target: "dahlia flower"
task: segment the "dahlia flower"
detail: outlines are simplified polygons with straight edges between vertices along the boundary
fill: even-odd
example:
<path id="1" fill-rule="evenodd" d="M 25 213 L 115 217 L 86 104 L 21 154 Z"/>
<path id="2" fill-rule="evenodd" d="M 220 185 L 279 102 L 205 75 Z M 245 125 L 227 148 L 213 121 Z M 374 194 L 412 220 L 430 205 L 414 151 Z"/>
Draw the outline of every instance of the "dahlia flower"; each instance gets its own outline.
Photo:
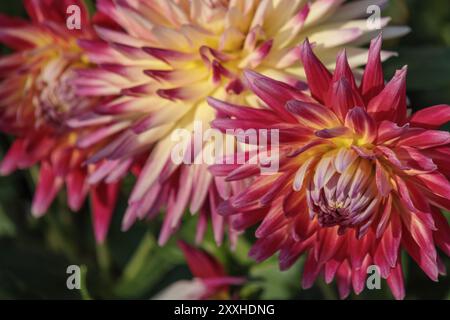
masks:
<path id="1" fill-rule="evenodd" d="M 79 137 L 86 139 L 87 129 L 73 130 L 67 125 L 71 118 L 77 118 L 87 113 L 98 103 L 98 99 L 82 97 L 75 92 L 76 69 L 89 67 L 89 62 L 76 40 L 81 37 L 93 39 L 95 35 L 89 24 L 89 15 L 81 0 L 25 0 L 24 4 L 31 19 L 30 21 L 0 15 L 0 41 L 12 49 L 14 53 L 0 58 L 0 130 L 17 137 L 0 164 L 0 174 L 8 174 L 17 169 L 24 169 L 37 164 L 40 168 L 37 186 L 32 205 L 32 212 L 37 218 L 45 213 L 60 189 L 66 186 L 69 207 L 75 211 L 80 209 L 88 193 L 92 194 L 93 222 L 97 241 L 101 242 L 105 239 L 118 188 L 117 179 L 105 179 L 112 184 L 99 183 L 89 186 L 87 179 L 87 174 L 95 168 L 82 166 L 89 155 L 93 153 L 100 145 L 84 149 L 77 148 L 76 142 Z M 81 29 L 69 30 L 66 25 L 66 10 L 71 5 L 77 5 L 81 10 Z M 97 129 L 91 126 L 90 130 Z"/>
<path id="2" fill-rule="evenodd" d="M 116 140 L 93 156 L 91 163 L 103 158 L 121 160 L 146 152 L 150 153 L 129 200 L 129 206 L 123 221 L 123 230 L 128 229 L 136 220 L 156 216 L 162 204 L 167 206 L 159 243 L 163 244 L 179 226 L 186 208 L 193 214 L 200 212 L 197 240 L 201 240 L 209 218 L 211 219 L 216 243 L 221 244 L 229 219 L 219 215 L 215 209 L 218 203 L 240 189 L 238 184 L 225 184 L 222 178 L 213 178 L 207 170 L 207 164 L 198 164 L 200 155 L 185 147 L 185 159 L 194 159 L 195 165 L 181 165 L 171 160 L 171 152 L 176 144 L 173 134 L 181 128 L 191 131 L 198 122 L 206 129 L 214 116 L 213 109 L 208 106 L 205 97 L 210 96 L 237 103 L 254 98 L 242 80 L 242 69 L 249 68 L 300 87 L 304 78 L 304 68 L 298 61 L 298 43 L 307 36 L 317 43 L 317 52 L 328 64 L 342 46 L 346 46 L 351 66 L 356 67 L 364 63 L 367 50 L 357 47 L 369 40 L 374 31 L 369 29 L 366 21 L 368 1 L 346 3 L 342 0 L 321 0 L 315 1 L 293 0 L 211 0 L 172 0 L 168 1 L 141 0 L 98 0 L 97 6 L 101 16 L 110 18 L 116 24 L 100 24 L 95 28 L 102 41 L 84 41 L 80 43 L 89 53 L 90 59 L 99 65 L 98 69 L 81 71 L 79 93 L 91 96 L 118 95 L 119 97 L 98 108 L 98 117 L 107 121 L 111 118 L 110 130 L 126 127 Z M 395 37 L 408 31 L 403 27 L 385 27 L 390 18 L 380 18 L 386 36 Z M 370 4 L 384 5 L 387 1 L 371 1 Z M 231 241 L 236 240 L 236 233 L 230 230 Z M 204 150 L 211 147 L 211 141 L 205 141 Z M 386 58 L 393 53 L 385 52 L 382 58 Z"/>
<path id="3" fill-rule="evenodd" d="M 221 116 L 212 123 L 213 127 L 222 130 L 233 128 L 265 128 L 279 131 L 279 146 L 271 150 L 279 155 L 279 171 L 270 175 L 260 175 L 260 164 L 247 162 L 242 164 L 218 164 L 211 167 L 212 173 L 226 177 L 226 181 L 253 179 L 252 184 L 244 191 L 231 197 L 220 205 L 219 212 L 224 215 L 235 215 L 234 228 L 243 229 L 258 223 L 256 240 L 249 255 L 260 262 L 278 252 L 280 268 L 287 269 L 302 255 L 306 255 L 301 286 L 309 289 L 320 273 L 328 284 L 336 277 L 341 298 L 348 297 L 352 287 L 357 295 L 364 289 L 369 265 L 378 265 L 381 277 L 385 278 L 395 298 L 402 299 L 405 295 L 402 270 L 401 251 L 405 249 L 432 281 L 437 281 L 439 273 L 444 274 L 445 268 L 439 257 L 436 246 L 446 254 L 450 255 L 450 228 L 440 209 L 450 210 L 450 169 L 448 157 L 450 153 L 450 133 L 437 129 L 450 120 L 450 105 L 439 105 L 423 109 L 410 116 L 407 112 L 406 89 L 406 67 L 398 70 L 390 81 L 385 85 L 380 57 L 381 36 L 371 42 L 367 65 L 360 84 L 358 85 L 348 63 L 345 50 L 338 55 L 334 73 L 330 72 L 314 53 L 307 39 L 300 48 L 301 58 L 305 69 L 309 91 L 301 91 L 289 85 L 250 71 L 245 72 L 248 85 L 264 104 L 257 108 L 236 105 L 215 99 L 208 100 Z M 257 146 L 259 152 L 265 146 Z"/>
<path id="4" fill-rule="evenodd" d="M 178 244 L 184 255 L 189 268 L 192 274 L 195 278 L 191 280 L 180 280 L 171 285 L 155 296 L 153 299 L 160 300 L 196 300 L 219 299 L 229 299 L 233 297 L 229 286 L 242 285 L 246 279 L 239 277 L 235 277 L 227 275 L 222 264 L 216 259 L 205 251 L 196 248 L 180 240 Z"/>

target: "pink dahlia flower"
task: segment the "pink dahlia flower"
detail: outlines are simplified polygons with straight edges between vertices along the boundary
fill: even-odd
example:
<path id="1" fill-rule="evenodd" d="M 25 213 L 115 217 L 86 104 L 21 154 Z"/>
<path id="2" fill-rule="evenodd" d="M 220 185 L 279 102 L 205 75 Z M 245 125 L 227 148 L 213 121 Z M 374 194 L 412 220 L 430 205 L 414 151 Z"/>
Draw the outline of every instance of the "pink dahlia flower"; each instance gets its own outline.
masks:
<path id="1" fill-rule="evenodd" d="M 190 271 L 195 278 L 191 280 L 184 280 L 178 281 L 165 289 L 153 298 L 159 300 L 189 300 L 226 299 L 235 298 L 229 287 L 242 285 L 246 279 L 239 277 L 235 277 L 227 275 L 222 264 L 212 256 L 205 251 L 197 249 L 182 241 L 178 241 L 179 246 L 183 252 Z"/>
<path id="2" fill-rule="evenodd" d="M 66 186 L 69 207 L 75 211 L 80 209 L 87 195 L 91 194 L 94 226 L 96 239 L 100 242 L 105 239 L 118 190 L 117 178 L 121 174 L 116 171 L 116 176 L 105 180 L 112 183 L 97 183 L 90 186 L 86 175 L 95 168 L 84 166 L 84 162 L 100 145 L 81 150 L 76 143 L 79 138 L 90 137 L 95 126 L 88 129 L 72 130 L 68 125 L 71 119 L 86 115 L 98 102 L 98 98 L 88 98 L 77 95 L 74 88 L 77 76 L 75 70 L 88 68 L 90 63 L 77 42 L 78 38 L 93 39 L 95 35 L 90 25 L 88 13 L 81 0 L 25 0 L 24 4 L 31 19 L 30 21 L 0 15 L 0 41 L 12 49 L 14 53 L 0 58 L 0 130 L 17 137 L 0 164 L 0 171 L 2 175 L 8 174 L 17 169 L 24 169 L 37 164 L 40 169 L 38 182 L 32 205 L 32 215 L 39 217 L 45 213 L 60 189 Z M 66 25 L 67 9 L 71 5 L 77 5 L 81 10 L 81 29 L 69 30 Z"/>
<path id="3" fill-rule="evenodd" d="M 248 162 L 242 165 L 216 165 L 211 167 L 213 173 L 226 177 L 227 182 L 245 178 L 255 179 L 244 192 L 233 196 L 220 205 L 219 212 L 226 216 L 236 216 L 235 227 L 244 229 L 259 222 L 256 234 L 257 240 L 249 254 L 260 262 L 279 251 L 280 269 L 289 268 L 302 254 L 306 255 L 301 286 L 309 289 L 320 273 L 328 284 L 336 277 L 341 298 L 347 297 L 352 287 L 358 295 L 365 286 L 368 267 L 375 264 L 398 300 L 405 296 L 400 252 L 404 249 L 433 281 L 437 281 L 439 273 L 444 274 L 445 270 L 435 247 L 450 255 L 450 228 L 440 209 L 450 210 L 450 161 L 450 133 L 437 129 L 450 120 L 450 105 L 439 105 L 427 108 L 408 116 L 406 97 L 406 67 L 397 71 L 391 80 L 385 85 L 380 57 L 381 36 L 371 42 L 368 62 L 359 86 L 348 64 L 345 50 L 338 55 L 334 73 L 330 72 L 313 52 L 309 42 L 305 41 L 300 50 L 310 92 L 300 90 L 249 70 L 246 74 L 249 87 L 265 103 L 259 109 L 235 105 L 210 98 L 210 103 L 221 115 L 211 126 L 221 130 L 233 128 L 265 128 L 279 130 L 279 149 L 271 151 L 279 153 L 280 171 L 271 175 L 260 175 L 260 165 Z"/>
<path id="4" fill-rule="evenodd" d="M 207 164 L 179 165 L 171 161 L 171 153 L 176 143 L 172 136 L 180 127 L 191 132 L 198 122 L 207 130 L 215 112 L 207 104 L 206 97 L 210 96 L 236 103 L 250 101 L 255 98 L 242 81 L 242 69 L 249 68 L 300 87 L 305 71 L 299 60 L 297 44 L 307 36 L 317 42 L 317 51 L 325 62 L 331 63 L 340 48 L 347 46 L 351 67 L 357 67 L 365 62 L 367 50 L 357 47 L 368 41 L 375 31 L 369 29 L 366 19 L 367 1 L 319 0 L 315 1 L 293 0 L 229 0 L 173 0 L 169 1 L 99 0 L 97 4 L 100 14 L 114 20 L 117 24 L 100 24 L 95 28 L 102 41 L 85 41 L 81 44 L 89 53 L 90 59 L 99 65 L 99 69 L 82 72 L 83 78 L 78 92 L 89 96 L 121 95 L 98 109 L 99 117 L 105 120 L 112 119 L 110 130 L 126 128 L 118 138 L 95 155 L 92 162 L 102 158 L 123 160 L 144 152 L 150 152 L 148 160 L 143 168 L 129 201 L 129 207 L 123 222 L 123 229 L 128 229 L 136 220 L 155 216 L 164 204 L 166 213 L 159 241 L 162 245 L 180 225 L 186 207 L 193 214 L 200 212 L 197 240 L 201 239 L 207 223 L 211 219 L 216 242 L 220 244 L 230 218 L 220 216 L 215 209 L 216 205 L 240 188 L 235 184 L 225 184 L 221 177 L 213 178 L 207 170 Z M 381 18 L 380 25 L 391 38 L 409 31 L 403 27 L 385 27 L 390 18 Z M 199 157 L 185 149 L 186 159 Z M 231 230 L 231 241 L 236 240 L 236 233 Z M 204 150 L 212 146 L 210 142 L 204 142 Z M 383 5 L 388 1 L 375 1 L 379 6 Z M 384 53 L 382 57 L 386 58 L 393 53 Z"/>

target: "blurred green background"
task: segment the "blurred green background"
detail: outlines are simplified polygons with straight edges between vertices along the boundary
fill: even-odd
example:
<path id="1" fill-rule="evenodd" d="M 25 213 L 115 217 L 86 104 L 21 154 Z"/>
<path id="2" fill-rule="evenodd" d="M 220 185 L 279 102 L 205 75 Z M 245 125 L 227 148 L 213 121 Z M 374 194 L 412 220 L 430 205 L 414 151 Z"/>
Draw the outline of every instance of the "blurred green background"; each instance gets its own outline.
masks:
<path id="1" fill-rule="evenodd" d="M 75 214 L 68 211 L 65 205 L 65 196 L 61 194 L 46 216 L 38 220 L 31 217 L 30 207 L 37 171 L 20 171 L 0 179 L 0 299 L 55 298 L 73 299 L 90 298 L 127 298 L 148 299 L 176 280 L 192 278 L 181 253 L 177 248 L 174 238 L 164 249 L 157 246 L 156 239 L 161 221 L 145 224 L 137 224 L 127 233 L 120 232 L 120 223 L 125 207 L 127 193 L 133 182 L 131 177 L 125 183 L 106 244 L 101 246 L 96 245 L 92 235 L 89 209 L 87 203 L 81 212 Z M 395 70 L 406 64 L 409 66 L 408 95 L 414 110 L 440 103 L 450 103 L 450 2 L 446 0 L 392 0 L 385 13 L 393 18 L 393 24 L 407 24 L 413 31 L 403 39 L 386 42 L 384 48 L 397 51 L 400 55 L 385 63 L 386 76 L 390 77 Z M 247 275 L 250 282 L 239 291 L 242 298 L 274 299 L 337 299 L 336 285 L 328 286 L 319 281 L 311 290 L 300 289 L 301 260 L 286 272 L 280 272 L 275 257 L 261 264 L 256 264 L 246 256 L 254 236 L 249 231 L 245 237 L 241 237 L 236 252 L 231 253 L 225 244 L 222 248 L 216 248 L 210 233 L 202 247 L 216 255 L 233 275 Z M 406 255 L 403 260 L 405 265 L 407 299 L 450 299 L 450 279 L 442 276 L 437 284 L 429 280 Z M 66 267 L 73 264 L 83 266 L 83 289 L 70 291 L 66 287 Z M 10 15 L 25 16 L 21 0 L 1 0 L 0 12 Z M 365 291 L 360 296 L 350 295 L 351 299 L 392 299 L 384 281 L 381 290 Z M 179 236 L 192 244 L 196 218 L 186 220 Z M 0 135 L 0 155 L 4 154 L 10 143 L 10 138 Z M 445 257 L 445 264 L 450 267 L 449 259 Z M 92 9 L 92 1 L 88 1 Z"/>

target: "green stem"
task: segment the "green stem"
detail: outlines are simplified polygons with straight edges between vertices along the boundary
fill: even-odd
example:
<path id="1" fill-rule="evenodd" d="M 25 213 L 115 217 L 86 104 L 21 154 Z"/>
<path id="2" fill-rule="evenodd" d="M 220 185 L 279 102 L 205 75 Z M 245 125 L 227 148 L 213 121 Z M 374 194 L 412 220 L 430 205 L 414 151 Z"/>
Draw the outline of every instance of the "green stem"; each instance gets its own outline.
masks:
<path id="1" fill-rule="evenodd" d="M 111 277 L 111 258 L 110 254 L 109 249 L 106 243 L 102 243 L 104 244 L 97 244 L 96 247 L 96 251 L 97 263 L 103 278 L 108 281 Z"/>
<path id="2" fill-rule="evenodd" d="M 317 281 L 318 285 L 318 286 L 323 295 L 324 299 L 329 300 L 337 300 L 337 296 L 335 292 L 330 285 L 327 284 L 321 279 Z"/>
<path id="3" fill-rule="evenodd" d="M 138 247 L 134 253 L 130 260 L 127 264 L 124 270 L 121 281 L 127 281 L 136 277 L 136 276 L 142 268 L 146 260 L 146 258 L 151 251 L 155 244 L 155 240 L 151 234 L 148 231 L 143 237 Z"/>
<path id="4" fill-rule="evenodd" d="M 83 300 L 92 300 L 92 298 L 90 294 L 89 293 L 87 286 L 87 267 L 84 265 L 82 265 L 81 268 L 81 284 L 80 293 Z"/>

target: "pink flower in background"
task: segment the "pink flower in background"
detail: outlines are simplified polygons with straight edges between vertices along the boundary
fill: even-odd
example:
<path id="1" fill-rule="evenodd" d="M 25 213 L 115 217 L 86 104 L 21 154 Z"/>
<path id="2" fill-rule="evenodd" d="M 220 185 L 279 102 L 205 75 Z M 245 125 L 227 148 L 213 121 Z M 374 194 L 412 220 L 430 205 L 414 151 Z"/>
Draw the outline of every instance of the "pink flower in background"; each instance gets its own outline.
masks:
<path id="1" fill-rule="evenodd" d="M 184 255 L 189 268 L 192 274 L 195 278 L 191 280 L 183 280 L 176 282 L 158 294 L 154 299 L 163 300 L 193 300 L 216 299 L 229 299 L 233 298 L 230 290 L 230 286 L 237 286 L 241 285 L 245 282 L 245 278 L 228 276 L 220 262 L 203 250 L 197 249 L 182 241 L 179 241 L 178 244 Z"/>
<path id="2" fill-rule="evenodd" d="M 364 289 L 368 266 L 377 265 L 395 297 L 401 300 L 405 294 L 400 251 L 405 250 L 417 263 L 430 279 L 437 282 L 439 273 L 444 274 L 445 268 L 435 247 L 450 255 L 450 228 L 440 209 L 450 210 L 450 161 L 450 133 L 438 129 L 450 119 L 450 105 L 441 105 L 425 108 L 408 117 L 406 99 L 406 67 L 397 71 L 391 80 L 385 85 L 380 57 L 381 36 L 372 41 L 367 65 L 360 85 L 358 85 L 348 63 L 345 50 L 338 55 L 334 73 L 330 72 L 313 52 L 309 42 L 305 41 L 300 50 L 310 92 L 300 90 L 251 71 L 245 73 L 249 87 L 264 103 L 259 109 L 240 106 L 214 99 L 209 100 L 220 116 L 211 125 L 223 131 L 230 128 L 266 128 L 279 130 L 280 140 L 279 150 L 280 170 L 272 175 L 260 175 L 259 164 L 229 165 L 217 165 L 210 167 L 213 173 L 226 177 L 227 182 L 247 178 L 255 179 L 245 191 L 231 197 L 220 206 L 219 212 L 226 216 L 235 216 L 235 228 L 244 229 L 259 223 L 256 233 L 257 240 L 249 254 L 259 262 L 279 252 L 280 269 L 288 269 L 301 255 L 306 254 L 302 282 L 304 288 L 310 288 L 321 273 L 328 284 L 336 278 L 341 298 L 347 297 L 352 289 L 358 294 Z"/>
<path id="3" fill-rule="evenodd" d="M 2 160 L 0 170 L 3 175 L 38 164 L 40 171 L 32 206 L 33 216 L 40 217 L 46 212 L 59 190 L 66 186 L 68 206 L 74 211 L 79 210 L 90 192 L 93 212 L 93 223 L 97 241 L 101 242 L 105 239 L 118 190 L 118 179 L 127 171 L 118 169 L 115 173 L 104 179 L 108 183 L 100 182 L 90 186 L 87 176 L 94 166 L 84 166 L 87 157 L 102 145 L 95 145 L 85 149 L 78 148 L 76 141 L 90 133 L 88 129 L 72 130 L 68 124 L 72 118 L 84 117 L 98 103 L 100 99 L 82 97 L 75 94 L 74 85 L 77 77 L 75 70 L 89 67 L 90 63 L 77 43 L 78 38 L 94 39 L 95 35 L 90 25 L 88 13 L 81 0 L 25 0 L 24 4 L 32 21 L 27 21 L 0 15 L 0 41 L 12 49 L 13 53 L 0 58 L 0 130 L 16 137 L 13 144 Z M 66 26 L 66 11 L 69 5 L 76 4 L 81 10 L 81 30 L 69 30 Z M 102 123 L 94 123 L 90 130 L 100 127 Z"/>
<path id="4" fill-rule="evenodd" d="M 90 160 L 91 164 L 103 159 L 122 162 L 143 153 L 149 153 L 148 159 L 142 169 L 129 201 L 129 206 L 123 221 L 123 229 L 127 231 L 137 219 L 153 218 L 162 208 L 166 210 L 159 243 L 163 245 L 179 227 L 187 208 L 193 214 L 200 213 L 196 240 L 200 242 L 210 219 L 217 244 L 222 244 L 224 231 L 229 230 L 231 243 L 235 243 L 237 232 L 228 226 L 232 217 L 221 217 L 216 210 L 218 203 L 240 190 L 240 183 L 226 183 L 222 177 L 212 177 L 207 170 L 207 164 L 179 165 L 172 162 L 171 153 L 176 143 L 171 135 L 178 129 L 192 131 L 196 123 L 201 123 L 206 130 L 214 116 L 214 110 L 207 105 L 206 97 L 210 96 L 236 103 L 254 102 L 255 97 L 242 80 L 242 70 L 249 68 L 299 87 L 304 79 L 304 68 L 299 61 L 297 44 L 308 36 L 317 43 L 317 52 L 328 65 L 332 62 L 336 54 L 343 46 L 347 47 L 351 67 L 361 66 L 366 60 L 367 50 L 358 47 L 368 41 L 375 32 L 367 28 L 367 1 L 319 0 L 315 1 L 293 0 L 272 0 L 190 1 L 186 0 L 166 1 L 98 0 L 97 5 L 99 16 L 106 17 L 116 22 L 96 25 L 96 32 L 103 41 L 81 41 L 81 45 L 89 52 L 89 58 L 100 67 L 80 71 L 78 93 L 95 97 L 115 95 L 119 96 L 95 109 L 97 114 L 76 124 L 77 128 L 89 127 L 93 118 L 105 124 L 101 132 L 92 135 L 92 141 L 99 141 L 105 132 L 120 133 L 116 140 L 97 152 Z M 397 37 L 409 31 L 404 27 L 386 27 L 390 18 L 380 18 L 386 37 Z M 113 169 L 107 165 L 100 165 L 98 169 L 104 174 Z M 197 158 L 200 154 L 191 154 L 186 147 L 185 158 Z M 210 142 L 205 142 L 204 149 L 211 148 Z M 393 53 L 383 52 L 384 59 Z M 388 1 L 377 1 L 376 4 L 383 5 Z"/>

